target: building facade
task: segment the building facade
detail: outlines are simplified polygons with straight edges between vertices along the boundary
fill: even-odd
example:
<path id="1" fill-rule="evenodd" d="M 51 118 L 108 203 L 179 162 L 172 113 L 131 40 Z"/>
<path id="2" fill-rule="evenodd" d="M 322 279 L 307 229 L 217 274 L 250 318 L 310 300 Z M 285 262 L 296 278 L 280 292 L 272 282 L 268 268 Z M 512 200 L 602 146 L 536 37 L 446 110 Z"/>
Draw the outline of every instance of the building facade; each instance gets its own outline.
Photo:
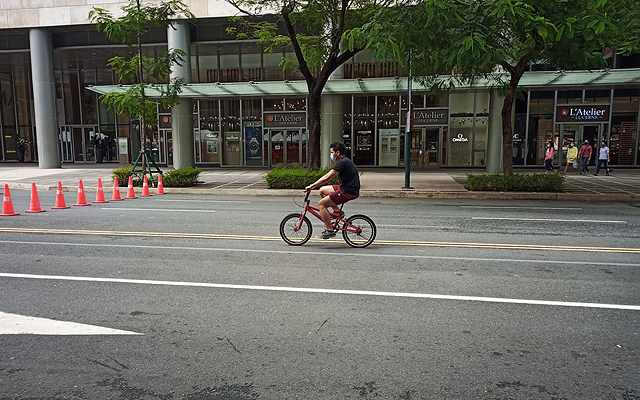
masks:
<path id="1" fill-rule="evenodd" d="M 0 84 L 2 99 L 0 110 L 0 162 L 14 162 L 23 157 L 26 162 L 39 162 L 41 167 L 52 168 L 64 163 L 133 162 L 141 147 L 140 122 L 108 110 L 98 97 L 109 90 L 121 90 L 106 60 L 116 55 L 127 55 L 131 49 L 111 43 L 87 21 L 90 4 L 69 5 L 45 0 L 30 10 L 24 7 L 0 11 Z M 190 61 L 183 75 L 190 83 L 181 94 L 182 112 L 159 109 L 146 144 L 159 165 L 191 164 L 224 167 L 241 166 L 269 167 L 281 163 L 307 164 L 306 85 L 296 70 L 283 70 L 278 65 L 283 57 L 293 56 L 287 49 L 267 54 L 259 43 L 235 40 L 226 35 L 227 17 L 235 12 L 223 1 L 187 3 L 199 19 L 177 31 L 153 28 L 144 39 L 144 52 L 151 56 L 176 45 L 171 40 L 181 41 Z M 564 164 L 568 142 L 588 140 L 596 147 L 603 139 L 610 147 L 613 166 L 640 166 L 640 68 L 637 57 L 620 61 L 620 68 L 603 71 L 528 71 L 522 79 L 522 92 L 514 106 L 513 166 L 538 167 L 543 163 L 545 142 L 555 142 L 557 163 Z M 368 53 L 358 53 L 328 84 L 322 102 L 323 145 L 339 139 L 347 144 L 349 155 L 358 166 L 393 167 L 404 166 L 407 101 L 406 71 L 395 62 L 373 62 Z M 418 82 L 414 82 L 410 161 L 414 167 L 498 167 L 502 157 L 491 150 L 501 147 L 501 98 L 488 81 L 433 95 Z M 96 137 L 108 139 L 105 154 L 98 154 L 92 144 Z M 18 136 L 31 142 L 22 156 L 16 147 Z M 117 12 L 121 4 L 110 3 L 102 6 Z"/>

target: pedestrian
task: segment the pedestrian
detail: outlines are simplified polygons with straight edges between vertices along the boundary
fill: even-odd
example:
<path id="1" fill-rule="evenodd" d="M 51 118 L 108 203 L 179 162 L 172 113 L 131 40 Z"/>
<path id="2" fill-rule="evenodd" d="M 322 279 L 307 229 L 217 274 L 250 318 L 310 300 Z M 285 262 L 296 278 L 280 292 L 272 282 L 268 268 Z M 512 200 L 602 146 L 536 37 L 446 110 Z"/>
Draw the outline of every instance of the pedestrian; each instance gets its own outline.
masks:
<path id="1" fill-rule="evenodd" d="M 554 150 L 554 146 L 552 141 L 551 141 L 547 144 L 547 148 L 546 150 L 544 163 L 545 167 L 545 174 L 549 174 L 549 171 L 554 171 L 554 174 L 558 172 L 553 166 Z"/>
<path id="2" fill-rule="evenodd" d="M 592 174 L 597 177 L 601 167 L 602 166 L 603 166 L 607 176 L 609 176 L 609 169 L 608 162 L 610 162 L 609 149 L 606 145 L 606 141 L 603 141 L 599 150 L 599 155 L 596 173 Z"/>
<path id="3" fill-rule="evenodd" d="M 572 140 L 569 144 L 567 151 L 567 160 L 565 168 L 562 174 L 566 174 L 567 170 L 569 167 L 569 165 L 572 165 L 574 170 L 574 175 L 577 175 L 577 162 L 578 150 L 575 146 L 573 141 Z"/>
<path id="4" fill-rule="evenodd" d="M 579 155 L 581 158 L 582 165 L 581 166 L 581 174 L 588 174 L 589 172 L 588 165 L 590 161 L 592 154 L 592 148 L 589 142 L 589 140 L 585 139 L 584 144 L 581 146 L 580 150 Z"/>

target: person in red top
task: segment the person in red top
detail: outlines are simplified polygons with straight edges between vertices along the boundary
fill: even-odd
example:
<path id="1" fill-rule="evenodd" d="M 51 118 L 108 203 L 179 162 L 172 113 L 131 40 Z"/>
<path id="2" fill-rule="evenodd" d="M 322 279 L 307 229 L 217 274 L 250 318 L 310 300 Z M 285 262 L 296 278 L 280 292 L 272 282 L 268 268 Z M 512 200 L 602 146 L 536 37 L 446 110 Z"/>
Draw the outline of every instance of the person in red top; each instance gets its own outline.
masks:
<path id="1" fill-rule="evenodd" d="M 546 150 L 544 163 L 545 167 L 545 174 L 547 174 L 551 171 L 555 171 L 553 172 L 555 173 L 559 172 L 553 167 L 554 150 L 554 146 L 552 141 L 551 141 L 547 144 L 547 148 Z"/>
<path id="2" fill-rule="evenodd" d="M 592 155 L 592 148 L 588 140 L 585 139 L 584 144 L 580 147 L 579 157 L 581 157 L 582 166 L 581 169 L 581 174 L 588 174 L 589 172 L 588 168 L 588 164 Z"/>

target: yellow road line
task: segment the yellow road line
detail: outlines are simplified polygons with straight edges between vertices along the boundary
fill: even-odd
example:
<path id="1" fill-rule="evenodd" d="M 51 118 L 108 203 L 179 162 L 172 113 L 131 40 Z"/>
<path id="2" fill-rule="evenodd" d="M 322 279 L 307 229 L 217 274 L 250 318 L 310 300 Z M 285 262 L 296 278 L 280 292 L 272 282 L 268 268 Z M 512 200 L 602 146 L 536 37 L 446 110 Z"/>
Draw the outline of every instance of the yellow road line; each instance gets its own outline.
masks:
<path id="1" fill-rule="evenodd" d="M 380 245 L 403 246 L 444 247 L 524 250 L 566 251 L 577 252 L 633 253 L 640 254 L 640 248 L 595 247 L 524 244 L 483 243 L 465 242 L 446 242 L 424 241 L 399 241 L 377 240 L 373 243 Z M 81 235 L 121 236 L 150 237 L 190 238 L 209 239 L 246 240 L 273 241 L 281 241 L 281 237 L 216 234 L 185 233 L 177 232 L 142 232 L 81 230 L 59 229 L 17 228 L 0 227 L 0 232 Z M 323 241 L 321 238 L 316 241 Z"/>

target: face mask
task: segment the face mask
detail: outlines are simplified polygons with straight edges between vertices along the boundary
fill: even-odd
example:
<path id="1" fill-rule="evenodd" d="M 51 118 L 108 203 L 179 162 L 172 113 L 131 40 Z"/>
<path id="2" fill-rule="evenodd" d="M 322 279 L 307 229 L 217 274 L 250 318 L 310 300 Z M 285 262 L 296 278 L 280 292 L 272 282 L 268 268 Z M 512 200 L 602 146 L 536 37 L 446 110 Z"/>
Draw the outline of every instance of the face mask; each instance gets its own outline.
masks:
<path id="1" fill-rule="evenodd" d="M 574 143 L 570 143 L 570 145 L 568 146 L 573 147 L 574 145 Z"/>
<path id="2" fill-rule="evenodd" d="M 336 158 L 334 153 L 331 153 L 330 157 L 331 159 L 331 161 L 336 161 Z"/>

